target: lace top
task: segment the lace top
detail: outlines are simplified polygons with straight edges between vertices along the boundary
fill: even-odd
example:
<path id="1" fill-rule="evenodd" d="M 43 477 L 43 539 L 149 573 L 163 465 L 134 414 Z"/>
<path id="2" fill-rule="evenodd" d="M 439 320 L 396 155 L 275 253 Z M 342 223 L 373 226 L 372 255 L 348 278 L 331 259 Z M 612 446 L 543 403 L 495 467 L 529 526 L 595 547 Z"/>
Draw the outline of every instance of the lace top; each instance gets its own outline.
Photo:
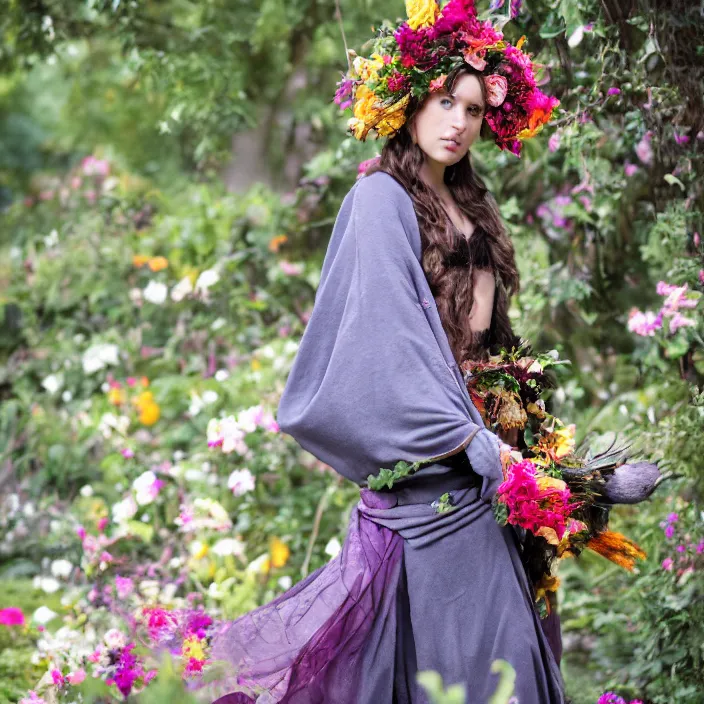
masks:
<path id="1" fill-rule="evenodd" d="M 476 226 L 471 236 L 467 238 L 450 220 L 455 241 L 453 250 L 445 256 L 444 263 L 446 267 L 459 267 L 469 269 L 493 270 L 490 247 L 488 243 L 486 230 L 481 226 Z M 499 281 L 494 273 L 494 286 L 490 327 L 472 332 L 467 345 L 470 360 L 485 360 L 489 354 L 490 347 L 496 342 L 495 325 L 499 295 Z M 482 305 L 482 300 L 474 299 L 473 306 Z M 486 306 L 489 301 L 483 301 Z"/>

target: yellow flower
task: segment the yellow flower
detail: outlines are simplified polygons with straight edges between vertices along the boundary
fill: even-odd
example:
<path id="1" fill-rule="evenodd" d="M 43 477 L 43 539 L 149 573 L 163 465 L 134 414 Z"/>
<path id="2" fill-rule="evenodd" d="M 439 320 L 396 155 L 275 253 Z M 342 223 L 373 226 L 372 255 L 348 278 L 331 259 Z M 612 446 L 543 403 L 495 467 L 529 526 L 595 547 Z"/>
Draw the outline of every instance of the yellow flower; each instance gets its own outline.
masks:
<path id="1" fill-rule="evenodd" d="M 414 31 L 420 27 L 433 26 L 439 14 L 439 7 L 436 0 L 406 0 L 406 10 L 408 18 L 408 24 Z"/>
<path id="2" fill-rule="evenodd" d="M 150 258 L 145 255 L 134 255 L 132 259 L 133 266 L 137 267 L 141 267 L 148 262 Z"/>
<path id="3" fill-rule="evenodd" d="M 160 271 L 168 267 L 169 264 L 167 259 L 162 256 L 157 256 L 149 259 L 147 263 L 151 271 L 156 272 Z"/>
<path id="4" fill-rule="evenodd" d="M 378 135 L 382 137 L 389 136 L 398 130 L 404 123 L 406 119 L 405 111 L 411 95 L 406 95 L 395 103 L 387 107 L 380 103 L 375 95 L 366 85 L 362 84 L 357 89 L 354 110 L 354 116 L 349 123 L 349 128 L 357 139 L 364 141 L 370 130 L 375 129 Z"/>
<path id="5" fill-rule="evenodd" d="M 144 425 L 150 426 L 155 424 L 160 418 L 160 409 L 159 405 L 153 402 L 149 402 L 142 405 L 140 409 L 139 417 L 139 421 Z"/>
<path id="6" fill-rule="evenodd" d="M 274 568 L 279 568 L 284 566 L 287 562 L 290 556 L 290 548 L 278 538 L 274 537 L 271 542 L 269 551 L 271 564 Z"/>
<path id="7" fill-rule="evenodd" d="M 261 362 L 257 359 L 252 359 L 251 362 L 251 368 L 253 371 L 257 371 L 262 368 L 260 367 L 262 366 Z"/>
<path id="8" fill-rule="evenodd" d="M 111 388 L 108 393 L 108 399 L 110 403 L 117 406 L 121 405 L 125 403 L 126 399 L 125 391 L 121 388 Z"/>
<path id="9" fill-rule="evenodd" d="M 575 448 L 575 424 L 557 429 L 540 438 L 537 444 L 531 448 L 537 456 L 533 461 L 540 466 L 546 466 L 572 454 Z"/>
<path id="10" fill-rule="evenodd" d="M 139 394 L 134 400 L 134 404 L 139 408 L 143 405 L 151 403 L 154 401 L 153 397 L 153 393 L 150 391 L 144 391 Z"/>
<path id="11" fill-rule="evenodd" d="M 183 641 L 182 652 L 183 657 L 187 659 L 193 658 L 197 660 L 205 660 L 206 656 L 203 648 L 202 641 L 195 635 L 191 635 Z"/>

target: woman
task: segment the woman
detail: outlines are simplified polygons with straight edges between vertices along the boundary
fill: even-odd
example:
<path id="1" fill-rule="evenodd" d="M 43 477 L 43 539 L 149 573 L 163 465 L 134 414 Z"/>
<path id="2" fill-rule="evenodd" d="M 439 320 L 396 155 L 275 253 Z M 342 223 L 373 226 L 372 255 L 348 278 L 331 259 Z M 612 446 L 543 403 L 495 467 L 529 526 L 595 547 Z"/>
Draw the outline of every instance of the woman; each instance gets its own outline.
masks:
<path id="1" fill-rule="evenodd" d="M 214 656 L 230 664 L 222 704 L 278 702 L 356 704 L 414 704 L 428 701 L 415 679 L 420 670 L 436 670 L 447 684 L 464 683 L 467 704 L 487 704 L 498 682 L 490 664 L 501 658 L 516 670 L 515 693 L 521 704 L 560 704 L 564 699 L 559 668 L 543 634 L 512 527 L 497 525 L 490 502 L 503 478 L 501 441 L 485 427 L 465 388 L 459 362 L 485 353 L 491 344 L 510 346 L 515 340 L 507 316 L 508 296 L 519 287 L 513 249 L 502 227 L 495 204 L 473 172 L 468 154 L 484 122 L 501 131 L 501 117 L 489 112 L 510 99 L 532 105 L 539 95 L 510 93 L 525 86 L 511 75 L 527 73 L 527 58 L 508 52 L 499 32 L 479 21 L 467 0 L 453 0 L 442 10 L 421 2 L 395 33 L 383 32 L 371 60 L 356 60 L 351 85 L 356 110 L 350 128 L 361 139 L 372 129 L 389 137 L 379 162 L 350 190 L 340 209 L 326 255 L 315 305 L 280 403 L 277 419 L 283 431 L 342 475 L 364 487 L 376 477 L 386 480 L 386 490 L 362 489 L 341 554 L 277 600 L 225 626 L 214 642 Z M 519 152 L 515 128 L 537 130 L 510 115 L 514 129 L 497 134 L 500 145 Z M 423 463 L 414 474 L 400 460 Z M 413 81 L 425 82 L 427 91 L 418 90 Z"/>

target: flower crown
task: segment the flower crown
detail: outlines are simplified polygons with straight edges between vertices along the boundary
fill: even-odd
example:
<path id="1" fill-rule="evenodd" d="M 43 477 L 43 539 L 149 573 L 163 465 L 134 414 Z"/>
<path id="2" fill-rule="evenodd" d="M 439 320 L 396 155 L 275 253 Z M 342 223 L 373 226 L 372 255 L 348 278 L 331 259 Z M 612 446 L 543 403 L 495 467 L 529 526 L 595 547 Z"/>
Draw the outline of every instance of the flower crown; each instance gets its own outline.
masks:
<path id="1" fill-rule="evenodd" d="M 473 0 L 450 0 L 441 10 L 436 0 L 406 0 L 407 20 L 395 28 L 385 23 L 374 41 L 370 58 L 355 56 L 349 72 L 338 84 L 335 100 L 342 110 L 353 107 L 354 117 L 349 120 L 349 130 L 355 138 L 364 141 L 372 129 L 377 137 L 393 137 L 406 121 L 406 112 L 411 96 L 419 98 L 441 89 L 449 73 L 465 63 L 481 73 L 486 87 L 487 105 L 485 120 L 494 133 L 497 146 L 520 156 L 521 141 L 536 135 L 551 118 L 559 103 L 558 99 L 546 95 L 537 88 L 533 64 L 529 56 L 521 50 L 525 36 L 514 46 L 505 40 L 502 33 L 489 22 L 478 20 Z"/>

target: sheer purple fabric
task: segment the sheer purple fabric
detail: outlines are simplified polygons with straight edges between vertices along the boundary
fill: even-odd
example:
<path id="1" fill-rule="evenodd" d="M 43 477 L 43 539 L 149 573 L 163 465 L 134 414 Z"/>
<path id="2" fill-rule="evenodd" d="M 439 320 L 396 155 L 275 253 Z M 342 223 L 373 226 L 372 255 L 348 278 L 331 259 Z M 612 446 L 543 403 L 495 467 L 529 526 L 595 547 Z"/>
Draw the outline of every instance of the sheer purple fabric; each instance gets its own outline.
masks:
<path id="1" fill-rule="evenodd" d="M 498 526 L 488 505 L 480 500 L 476 486 L 453 491 L 454 510 L 440 514 L 426 502 L 398 504 L 396 496 L 363 490 L 360 502 L 352 512 L 347 538 L 339 556 L 276 600 L 223 627 L 214 642 L 213 657 L 228 663 L 228 678 L 220 683 L 213 696 L 227 692 L 216 704 L 321 704 L 331 702 L 338 704 L 427 704 L 425 696 L 415 683 L 415 673 L 422 669 L 438 669 L 447 682 L 465 682 L 468 686 L 468 704 L 486 704 L 497 682 L 489 670 L 492 660 L 507 659 L 517 671 L 517 693 L 522 704 L 561 704 L 563 700 L 561 675 L 542 632 L 511 528 Z M 493 550 L 480 559 L 472 538 Z"/>

